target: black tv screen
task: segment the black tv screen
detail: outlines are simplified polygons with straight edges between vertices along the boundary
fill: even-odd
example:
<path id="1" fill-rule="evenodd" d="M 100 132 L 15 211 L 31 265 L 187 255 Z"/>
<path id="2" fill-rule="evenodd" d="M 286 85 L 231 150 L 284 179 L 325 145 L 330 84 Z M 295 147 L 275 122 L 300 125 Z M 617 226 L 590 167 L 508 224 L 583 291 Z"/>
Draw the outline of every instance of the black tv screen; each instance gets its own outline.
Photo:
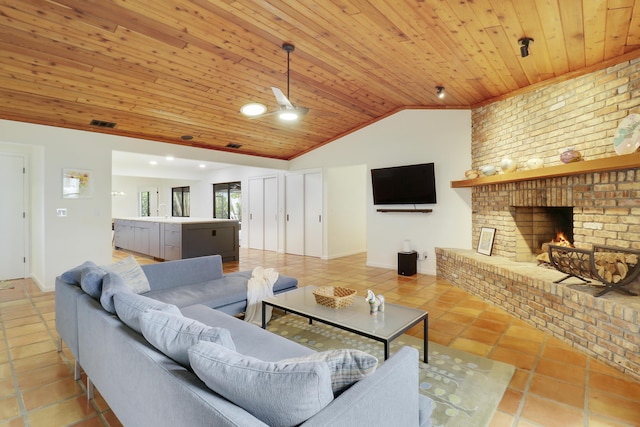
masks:
<path id="1" fill-rule="evenodd" d="M 435 180 L 434 163 L 421 164 L 393 167 L 374 169 L 371 170 L 373 193 L 373 199 L 374 205 L 412 204 L 436 204 L 436 189 Z"/>

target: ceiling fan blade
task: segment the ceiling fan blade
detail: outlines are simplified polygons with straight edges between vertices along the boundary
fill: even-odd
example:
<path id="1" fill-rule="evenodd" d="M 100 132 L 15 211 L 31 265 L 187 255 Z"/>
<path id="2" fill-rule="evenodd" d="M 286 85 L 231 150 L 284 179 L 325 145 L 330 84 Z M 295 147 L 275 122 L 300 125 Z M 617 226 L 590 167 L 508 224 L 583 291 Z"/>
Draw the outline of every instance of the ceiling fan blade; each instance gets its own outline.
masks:
<path id="1" fill-rule="evenodd" d="M 275 87 L 271 87 L 271 88 L 278 103 L 281 107 L 284 107 L 290 109 L 294 109 L 293 105 L 284 94 L 281 90 Z"/>

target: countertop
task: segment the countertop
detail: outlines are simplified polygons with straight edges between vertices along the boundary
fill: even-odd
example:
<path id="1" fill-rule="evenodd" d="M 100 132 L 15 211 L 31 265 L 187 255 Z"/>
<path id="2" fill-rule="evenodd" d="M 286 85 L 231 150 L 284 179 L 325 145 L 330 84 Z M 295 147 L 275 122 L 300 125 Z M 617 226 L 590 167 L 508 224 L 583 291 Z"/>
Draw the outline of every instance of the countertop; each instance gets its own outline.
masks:
<path id="1" fill-rule="evenodd" d="M 140 221 L 146 222 L 173 223 L 186 224 L 199 223 L 217 223 L 238 222 L 237 220 L 225 219 L 206 218 L 188 217 L 121 217 L 112 219 L 117 220 Z"/>

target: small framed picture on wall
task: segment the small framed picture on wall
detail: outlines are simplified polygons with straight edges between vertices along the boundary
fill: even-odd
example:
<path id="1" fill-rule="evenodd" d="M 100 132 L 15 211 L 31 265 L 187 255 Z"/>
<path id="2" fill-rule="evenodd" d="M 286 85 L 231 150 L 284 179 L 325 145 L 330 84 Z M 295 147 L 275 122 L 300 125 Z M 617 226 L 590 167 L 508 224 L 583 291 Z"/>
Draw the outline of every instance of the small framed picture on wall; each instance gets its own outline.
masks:
<path id="1" fill-rule="evenodd" d="M 487 227 L 482 227 L 479 238 L 478 243 L 477 251 L 478 253 L 490 256 L 492 252 L 493 245 L 496 229 Z"/>

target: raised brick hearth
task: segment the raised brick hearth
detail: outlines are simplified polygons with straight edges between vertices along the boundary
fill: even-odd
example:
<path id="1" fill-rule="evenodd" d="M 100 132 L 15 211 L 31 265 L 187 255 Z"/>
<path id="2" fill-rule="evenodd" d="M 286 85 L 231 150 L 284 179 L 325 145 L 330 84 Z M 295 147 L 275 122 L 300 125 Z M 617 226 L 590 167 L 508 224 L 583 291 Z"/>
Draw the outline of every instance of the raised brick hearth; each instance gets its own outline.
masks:
<path id="1" fill-rule="evenodd" d="M 593 296 L 600 290 L 599 286 L 581 284 L 577 279 L 570 279 L 560 284 L 552 283 L 564 277 L 563 273 L 531 263 L 516 262 L 502 257 L 481 255 L 472 250 L 436 248 L 437 275 L 465 290 L 508 311 L 517 317 L 560 339 L 594 357 L 640 380 L 640 297 L 631 297 L 615 293 L 611 293 L 599 298 Z"/>

